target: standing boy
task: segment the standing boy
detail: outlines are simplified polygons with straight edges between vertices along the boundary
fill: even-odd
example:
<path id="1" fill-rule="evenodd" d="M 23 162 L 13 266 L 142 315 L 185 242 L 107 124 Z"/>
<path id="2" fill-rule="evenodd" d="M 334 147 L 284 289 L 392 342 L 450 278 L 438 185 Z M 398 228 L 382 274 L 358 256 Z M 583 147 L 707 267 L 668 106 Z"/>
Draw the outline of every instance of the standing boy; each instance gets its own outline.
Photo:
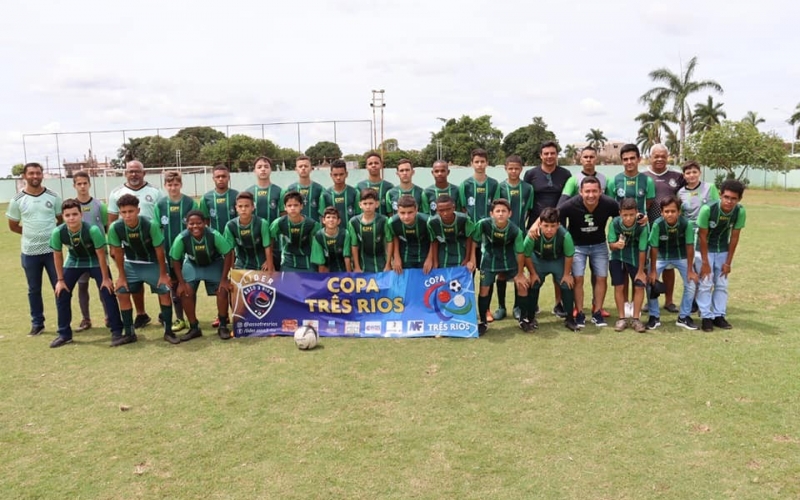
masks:
<path id="1" fill-rule="evenodd" d="M 312 168 L 310 158 L 304 154 L 296 158 L 295 171 L 298 177 L 298 181 L 290 184 L 283 190 L 282 194 L 285 200 L 285 195 L 292 191 L 298 192 L 303 198 L 302 211 L 302 215 L 316 222 L 320 220 L 319 203 L 324 189 L 322 185 L 316 182 L 312 181 L 310 176 Z"/>
<path id="2" fill-rule="evenodd" d="M 406 159 L 401 159 L 398 163 L 396 171 L 399 179 L 399 185 L 393 187 L 387 192 L 385 201 L 386 205 L 386 211 L 390 216 L 398 213 L 398 202 L 401 196 L 408 195 L 413 197 L 422 212 L 427 213 L 430 207 L 426 196 L 423 189 L 413 183 L 414 168 L 410 160 Z"/>
<path id="3" fill-rule="evenodd" d="M 392 267 L 398 274 L 402 273 L 403 268 L 421 268 L 426 275 L 433 267 L 434 258 L 430 251 L 430 236 L 427 224 L 429 216 L 418 212 L 416 200 L 411 195 L 402 195 L 397 202 L 397 214 L 390 219 L 388 227 L 392 240 L 393 255 L 392 262 Z"/>
<path id="4" fill-rule="evenodd" d="M 164 322 L 164 340 L 176 345 L 180 341 L 172 331 L 172 310 L 169 288 L 170 280 L 166 268 L 166 259 L 163 246 L 163 234 L 158 223 L 146 217 L 139 215 L 139 199 L 131 194 L 124 194 L 117 201 L 120 219 L 111 224 L 108 235 L 108 241 L 119 275 L 115 286 L 118 296 L 124 331 L 123 335 L 112 339 L 112 347 L 137 341 L 133 319 L 133 307 L 130 296 L 142 290 L 145 283 L 150 285 L 151 291 L 158 294 L 162 318 Z"/>
<path id="5" fill-rule="evenodd" d="M 565 199 L 578 195 L 580 190 L 581 181 L 586 177 L 593 177 L 597 178 L 600 184 L 601 193 L 605 192 L 607 182 L 604 174 L 596 170 L 597 150 L 591 146 L 586 146 L 581 151 L 580 156 L 580 160 L 582 168 L 581 172 L 569 178 L 566 183 L 562 191 L 559 203 L 565 201 Z"/>
<path id="6" fill-rule="evenodd" d="M 678 192 L 678 196 L 681 200 L 682 204 L 681 208 L 683 215 L 687 217 L 695 229 L 700 210 L 704 206 L 719 200 L 719 192 L 717 188 L 714 184 L 701 181 L 701 169 L 699 164 L 695 161 L 689 161 L 682 166 L 685 184 Z"/>
<path id="7" fill-rule="evenodd" d="M 471 274 L 475 271 L 476 264 L 474 258 L 475 253 L 473 247 L 475 243 L 472 237 L 475 225 L 467 215 L 460 211 L 456 210 L 454 199 L 448 195 L 440 195 L 437 199 L 437 213 L 428 220 L 428 227 L 431 238 L 431 247 L 430 252 L 434 259 L 434 267 L 439 268 L 465 266 Z"/>
<path id="8" fill-rule="evenodd" d="M 437 200 L 442 195 L 447 195 L 455 201 L 458 197 L 458 187 L 453 184 L 449 183 L 448 178 L 450 172 L 448 163 L 443 160 L 438 160 L 433 163 L 431 173 L 435 183 L 424 189 L 424 193 L 429 203 L 430 213 L 431 216 L 436 215 L 437 211 Z"/>
<path id="9" fill-rule="evenodd" d="M 73 174 L 73 185 L 76 191 L 76 199 L 80 202 L 82 211 L 82 220 L 92 226 L 98 227 L 105 238 L 108 222 L 107 205 L 101 200 L 92 197 L 90 191 L 91 184 L 89 174 L 84 171 L 78 171 Z M 79 332 L 91 328 L 89 288 L 90 273 L 86 271 L 77 281 L 79 307 L 82 317 L 80 324 L 74 331 Z M 108 323 L 106 314 L 106 325 Z"/>
<path id="10" fill-rule="evenodd" d="M 634 144 L 626 144 L 620 149 L 624 171 L 618 174 L 607 183 L 606 194 L 619 202 L 628 197 L 635 201 L 638 212 L 646 216 L 655 199 L 655 185 L 652 179 L 644 174 L 639 172 L 640 154 L 638 147 Z"/>
<path id="11" fill-rule="evenodd" d="M 255 215 L 266 221 L 268 227 L 279 217 L 284 210 L 282 198 L 282 191 L 281 187 L 271 182 L 271 174 L 273 167 L 273 161 L 264 155 L 256 159 L 254 163 L 254 170 L 256 177 L 256 184 L 246 189 L 254 195 Z M 280 248 L 275 248 L 272 252 L 272 266 L 275 270 L 279 270 L 280 266 Z"/>
<path id="12" fill-rule="evenodd" d="M 202 336 L 202 334 L 196 314 L 196 295 L 200 282 L 204 282 L 208 296 L 216 296 L 217 316 L 219 320 L 218 336 L 225 341 L 232 336 L 228 323 L 228 309 L 230 285 L 228 275 L 232 261 L 232 245 L 217 231 L 206 226 L 204 214 L 196 209 L 187 213 L 187 227 L 173 243 L 170 254 L 175 274 L 178 281 L 178 292 L 183 302 L 183 306 L 189 321 L 189 331 L 180 338 L 181 343 Z"/>
<path id="13" fill-rule="evenodd" d="M 491 289 L 496 277 L 503 275 L 507 280 L 510 276 L 515 284 L 522 310 L 519 325 L 524 332 L 533 331 L 527 299 L 529 286 L 529 281 L 524 274 L 525 261 L 522 230 L 510 221 L 511 207 L 507 200 L 497 199 L 492 202 L 490 216 L 481 220 L 476 225 L 473 237 L 476 242 L 482 242 L 483 248 L 480 267 L 479 316 L 479 336 L 487 332 L 487 313 L 491 300 Z"/>
<path id="14" fill-rule="evenodd" d="M 316 233 L 312 242 L 312 263 L 318 266 L 320 272 L 348 272 L 352 271 L 351 256 L 351 246 L 349 234 L 346 228 L 341 226 L 339 213 L 335 207 L 326 207 L 322 216 L 323 228 Z"/>
<path id="15" fill-rule="evenodd" d="M 360 191 L 360 207 L 362 213 L 351 218 L 348 225 L 348 230 L 350 237 L 352 263 L 354 272 L 378 272 L 387 271 L 391 269 L 388 257 L 392 254 L 391 236 L 388 226 L 388 218 L 377 212 L 379 204 L 378 194 L 374 189 L 366 188 Z"/>
<path id="16" fill-rule="evenodd" d="M 697 222 L 698 231 L 697 246 L 698 252 L 695 257 L 695 265 L 698 269 L 699 283 L 696 298 L 702 320 L 702 329 L 707 332 L 712 331 L 714 327 L 731 330 L 732 326 L 726 319 L 728 296 L 728 277 L 731 271 L 733 258 L 738 245 L 741 229 L 745 228 L 746 216 L 745 208 L 739 204 L 743 196 L 744 185 L 736 180 L 725 180 L 720 187 L 720 200 L 704 206 L 700 210 Z"/>
<path id="17" fill-rule="evenodd" d="M 57 281 L 55 289 L 58 318 L 58 337 L 51 342 L 50 347 L 55 348 L 71 343 L 73 334 L 70 324 L 72 318 L 71 301 L 73 289 L 82 276 L 88 274 L 96 282 L 111 331 L 113 339 L 121 336 L 123 328 L 116 298 L 113 293 L 113 286 L 108 267 L 105 248 L 106 242 L 102 226 L 88 223 L 82 219 L 83 211 L 81 202 L 75 199 L 67 199 L 62 205 L 62 212 L 65 222 L 52 231 L 50 239 L 50 246 L 53 251 Z M 62 253 L 65 244 L 68 248 L 66 261 Z"/>
<path id="18" fill-rule="evenodd" d="M 283 198 L 286 215 L 282 216 L 272 223 L 270 227 L 270 236 L 272 241 L 280 244 L 281 252 L 281 272 L 314 272 L 316 268 L 311 261 L 312 241 L 314 236 L 320 229 L 319 223 L 304 215 L 304 204 L 305 198 L 297 191 L 288 191 Z"/>
<path id="19" fill-rule="evenodd" d="M 347 222 L 352 217 L 358 214 L 359 208 L 359 193 L 355 188 L 346 184 L 348 173 L 346 163 L 342 160 L 335 160 L 330 167 L 330 175 L 333 182 L 333 186 L 324 190 L 321 196 L 319 208 L 321 217 L 325 212 L 325 209 L 329 207 L 335 208 L 339 215 L 339 223 L 346 230 Z"/>
<path id="20" fill-rule="evenodd" d="M 611 251 L 611 258 L 609 266 L 619 318 L 615 324 L 615 331 L 620 332 L 629 326 L 625 314 L 625 288 L 628 277 L 632 280 L 634 286 L 633 303 L 633 318 L 630 324 L 636 332 L 643 333 L 646 329 L 640 318 L 647 278 L 645 270 L 649 234 L 647 225 L 637 223 L 638 207 L 636 200 L 630 198 L 626 198 L 620 203 L 619 210 L 620 215 L 614 218 L 609 228 L 608 245 Z"/>
<path id="21" fill-rule="evenodd" d="M 368 179 L 358 183 L 356 187 L 359 193 L 362 193 L 364 189 L 373 189 L 377 194 L 379 202 L 378 213 L 388 217 L 390 215 L 384 202 L 386 195 L 390 189 L 394 187 L 393 184 L 383 179 L 383 161 L 379 153 L 373 151 L 367 154 L 366 159 L 366 169 L 368 173 Z"/>
<path id="22" fill-rule="evenodd" d="M 224 231 L 227 222 L 236 216 L 235 201 L 239 191 L 230 188 L 230 173 L 228 169 L 225 165 L 216 165 L 213 170 L 213 180 L 215 185 L 215 189 L 205 193 L 200 203 L 200 208 L 204 215 L 209 226 L 220 233 Z"/>
<path id="23" fill-rule="evenodd" d="M 167 259 L 167 270 L 170 276 L 171 284 L 170 288 L 172 301 L 176 318 L 172 326 L 172 331 L 177 332 L 185 329 L 187 325 L 184 319 L 184 313 L 181 298 L 177 291 L 178 282 L 170 258 L 171 245 L 186 227 L 186 218 L 189 212 L 198 208 L 194 200 L 181 192 L 182 188 L 182 174 L 178 171 L 166 171 L 164 175 L 164 184 L 167 195 L 160 198 L 156 204 L 154 220 L 159 223 L 164 234 L 164 249 Z M 163 318 L 159 318 L 163 325 Z"/>
<path id="24" fill-rule="evenodd" d="M 250 191 L 244 191 L 237 196 L 236 203 L 237 217 L 227 223 L 225 230 L 224 237 L 235 251 L 235 261 L 232 267 L 236 269 L 261 270 L 270 273 L 274 272 L 273 263 L 273 252 L 271 244 L 271 238 L 267 221 L 255 214 L 254 197 Z"/>

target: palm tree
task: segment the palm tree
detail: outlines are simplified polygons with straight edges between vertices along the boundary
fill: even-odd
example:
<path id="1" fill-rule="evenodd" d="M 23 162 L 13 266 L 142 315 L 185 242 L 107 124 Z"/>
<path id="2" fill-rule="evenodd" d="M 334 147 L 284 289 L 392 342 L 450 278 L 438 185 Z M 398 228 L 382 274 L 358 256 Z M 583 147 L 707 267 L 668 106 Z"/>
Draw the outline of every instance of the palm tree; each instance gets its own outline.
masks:
<path id="1" fill-rule="evenodd" d="M 590 133 L 587 133 L 585 137 L 589 144 L 591 146 L 598 150 L 602 149 L 605 144 L 608 140 L 600 129 L 590 129 Z"/>
<path id="2" fill-rule="evenodd" d="M 694 111 L 691 122 L 691 128 L 692 132 L 701 132 L 707 130 L 713 126 L 721 123 L 721 120 L 727 118 L 726 112 L 722 110 L 723 103 L 714 103 L 712 96 L 708 96 L 706 104 L 697 103 L 694 107 Z"/>
<path id="3" fill-rule="evenodd" d="M 579 152 L 577 148 L 572 144 L 568 144 L 563 151 L 564 157 L 571 162 L 575 162 L 576 157 L 577 157 Z"/>
<path id="4" fill-rule="evenodd" d="M 800 123 L 800 103 L 798 103 L 796 107 L 794 112 L 787 122 L 794 126 Z M 795 139 L 800 140 L 800 127 L 798 127 L 797 130 Z"/>
<path id="5" fill-rule="evenodd" d="M 745 116 L 741 121 L 745 123 L 748 123 L 756 127 L 760 124 L 765 122 L 765 119 L 759 117 L 757 112 L 752 111 L 748 111 Z"/>
<path id="6" fill-rule="evenodd" d="M 671 102 L 674 114 L 678 116 L 679 130 L 679 157 L 682 162 L 684 155 L 684 147 L 686 132 L 687 116 L 691 113 L 688 100 L 691 95 L 700 91 L 708 89 L 723 93 L 721 85 L 715 81 L 711 80 L 696 81 L 692 80 L 694 71 L 697 64 L 697 58 L 693 57 L 689 62 L 684 72 L 679 75 L 674 73 L 667 68 L 661 68 L 650 72 L 649 77 L 655 82 L 663 83 L 664 86 L 652 88 L 640 97 L 641 103 L 648 103 L 652 101 L 658 101 Z"/>
<path id="7" fill-rule="evenodd" d="M 642 151 L 648 151 L 652 145 L 662 143 L 662 132 L 670 133 L 671 129 L 668 123 L 675 123 L 677 120 L 673 112 L 663 110 L 666 104 L 662 101 L 652 101 L 648 103 L 648 110 L 638 115 L 635 119 L 641 124 L 638 134 L 637 143 Z"/>

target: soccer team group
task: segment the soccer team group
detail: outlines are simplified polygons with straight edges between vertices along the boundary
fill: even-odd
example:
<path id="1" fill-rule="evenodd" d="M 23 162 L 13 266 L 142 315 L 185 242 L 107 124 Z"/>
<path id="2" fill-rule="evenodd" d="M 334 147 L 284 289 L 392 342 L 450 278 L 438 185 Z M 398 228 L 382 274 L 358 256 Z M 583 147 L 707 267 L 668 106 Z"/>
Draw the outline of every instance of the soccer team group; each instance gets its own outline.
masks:
<path id="1" fill-rule="evenodd" d="M 113 347 L 137 341 L 135 330 L 152 322 L 145 309 L 144 284 L 158 295 L 165 341 L 176 344 L 202 336 L 196 309 L 196 294 L 202 281 L 209 296 L 216 295 L 217 317 L 212 325 L 223 340 L 233 336 L 229 322 L 231 269 L 291 272 L 375 272 L 460 266 L 479 271 L 478 331 L 485 334 L 489 323 L 505 318 L 507 281 L 514 287 L 513 316 L 526 333 L 538 328 L 536 317 L 541 286 L 548 275 L 553 277 L 556 305 L 553 311 L 573 332 L 585 327 L 584 278 L 589 267 L 592 293 L 590 321 L 598 327 L 607 326 L 604 305 L 609 273 L 618 316 L 613 329 L 655 330 L 661 325 L 659 294 L 665 294 L 665 310 L 677 315 L 676 325 L 696 331 L 691 315 L 698 310 L 703 331 L 732 328 L 726 319 L 728 277 L 746 214 L 740 202 L 745 187 L 738 181 L 725 181 L 719 188 L 701 181 L 700 165 L 690 160 L 679 172 L 667 168 L 668 152 L 661 144 L 652 148 L 648 170 L 639 172 L 640 152 L 632 143 L 620 149 L 624 170 L 608 180 L 596 169 L 597 151 L 589 146 L 580 152 L 582 171 L 576 175 L 557 165 L 558 145 L 549 141 L 540 148 L 541 165 L 523 172 L 522 160 L 513 154 L 505 160 L 506 179 L 500 182 L 487 175 L 488 154 L 479 148 L 471 153 L 472 175 L 457 187 L 448 181 L 449 165 L 441 160 L 432 165 L 434 184 L 424 189 L 413 184 L 414 166 L 404 159 L 397 165 L 398 186 L 383 180 L 383 162 L 376 152 L 366 156 L 367 179 L 354 187 L 347 184 L 347 165 L 339 159 L 329 167 L 333 186 L 327 189 L 310 179 L 311 159 L 301 155 L 296 161 L 297 182 L 283 188 L 271 183 L 272 160 L 262 156 L 254 161 L 255 184 L 242 193 L 230 188 L 230 173 L 224 165 L 213 168 L 214 189 L 197 201 L 182 193 L 181 173 L 174 171 L 164 173 L 164 192 L 146 181 L 144 165 L 134 160 L 125 165 L 126 182 L 111 193 L 107 204 L 90 196 L 90 177 L 82 171 L 73 175 L 76 198 L 64 200 L 42 185 L 42 166 L 33 162 L 24 166 L 25 188 L 10 202 L 7 213 L 11 230 L 22 235 L 22 266 L 26 274 L 33 336 L 44 332 L 42 281 L 45 270 L 55 291 L 59 334 L 49 346 L 59 347 L 73 342 L 71 295 L 77 284 L 82 320 L 75 332 L 91 328 L 88 287 L 91 278 L 97 283 Z M 676 269 L 683 281 L 683 293 L 678 306 L 672 302 Z M 108 247 L 118 276 L 114 281 L 107 260 Z M 493 289 L 497 288 L 498 308 L 490 312 Z M 639 318 L 644 307 L 650 312 L 647 325 Z"/>

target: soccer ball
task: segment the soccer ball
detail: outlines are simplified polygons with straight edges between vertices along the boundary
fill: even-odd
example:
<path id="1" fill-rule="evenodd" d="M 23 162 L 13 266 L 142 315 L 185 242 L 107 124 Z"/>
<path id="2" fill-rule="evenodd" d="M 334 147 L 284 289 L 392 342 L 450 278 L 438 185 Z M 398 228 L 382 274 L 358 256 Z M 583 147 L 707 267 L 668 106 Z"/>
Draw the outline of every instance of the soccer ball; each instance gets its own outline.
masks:
<path id="1" fill-rule="evenodd" d="M 462 286 L 460 282 L 457 280 L 451 280 L 449 284 L 449 288 L 451 292 L 456 293 L 460 292 L 462 290 Z"/>
<path id="2" fill-rule="evenodd" d="M 314 328 L 308 325 L 302 325 L 295 330 L 294 335 L 295 343 L 300 350 L 309 350 L 315 348 L 318 343 L 318 333 Z"/>

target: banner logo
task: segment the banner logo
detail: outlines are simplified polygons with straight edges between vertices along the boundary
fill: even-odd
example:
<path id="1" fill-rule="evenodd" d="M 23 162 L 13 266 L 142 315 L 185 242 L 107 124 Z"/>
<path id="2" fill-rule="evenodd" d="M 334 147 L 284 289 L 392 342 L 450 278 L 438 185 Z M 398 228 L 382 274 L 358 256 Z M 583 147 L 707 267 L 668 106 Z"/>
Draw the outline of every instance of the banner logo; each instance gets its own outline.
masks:
<path id="1" fill-rule="evenodd" d="M 242 291 L 246 308 L 259 320 L 264 318 L 270 311 L 275 303 L 276 291 L 273 287 L 257 282 L 253 282 L 243 286 Z"/>

